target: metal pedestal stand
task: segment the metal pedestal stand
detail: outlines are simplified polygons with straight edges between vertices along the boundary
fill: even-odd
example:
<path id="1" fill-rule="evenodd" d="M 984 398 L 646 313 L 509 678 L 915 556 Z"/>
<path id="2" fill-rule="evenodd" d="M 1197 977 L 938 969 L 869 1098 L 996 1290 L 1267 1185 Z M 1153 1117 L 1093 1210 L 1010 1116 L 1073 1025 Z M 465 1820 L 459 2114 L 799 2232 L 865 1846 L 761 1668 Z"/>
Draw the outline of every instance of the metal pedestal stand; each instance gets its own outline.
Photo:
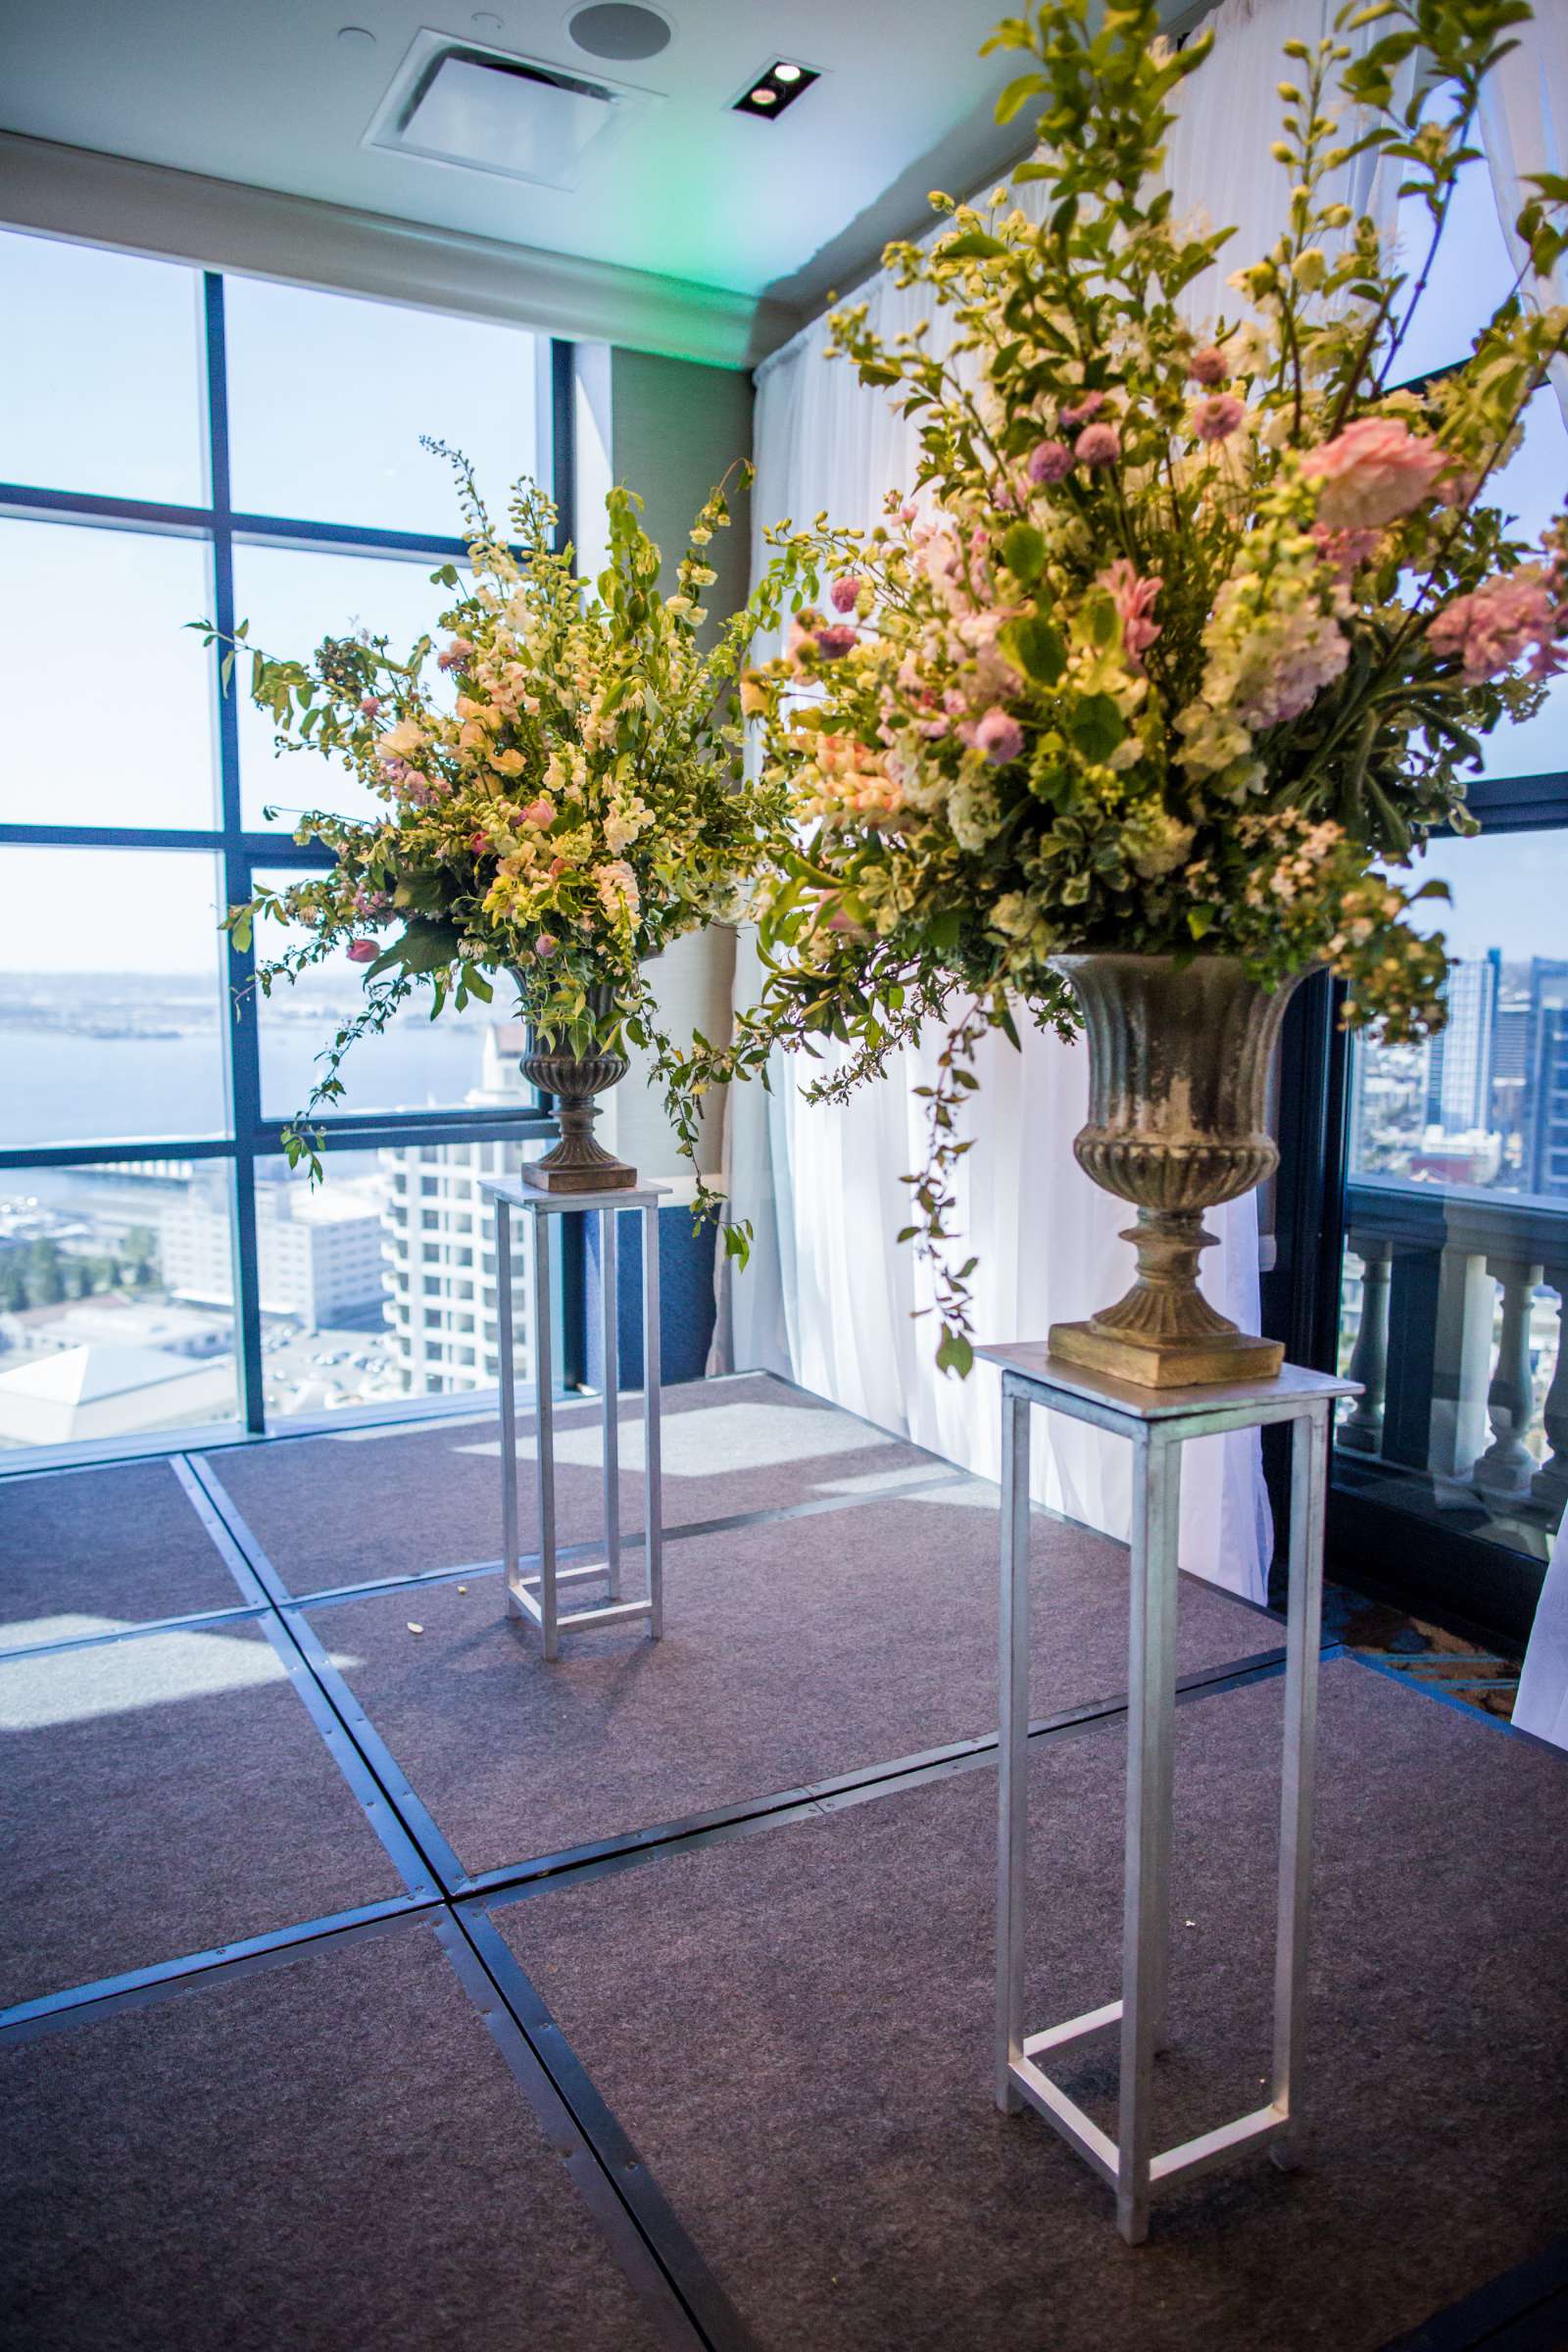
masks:
<path id="1" fill-rule="evenodd" d="M 1334 1399 L 1360 1393 L 1357 1384 L 1287 1365 L 1275 1379 L 1207 1388 L 1145 1390 L 1052 1357 L 1038 1345 L 979 1349 L 1004 1368 L 999 1876 L 996 2096 L 1004 2111 L 1034 2107 L 1115 2192 L 1118 2229 L 1130 2244 L 1147 2237 L 1152 2192 L 1221 2162 L 1242 2146 L 1270 2141 L 1275 2162 L 1289 2167 L 1302 2040 L 1301 2006 L 1307 1940 L 1314 1744 L 1328 1443 Z M 1168 1926 L 1181 1446 L 1192 1438 L 1289 1420 L 1294 1422 L 1285 1740 L 1272 2082 L 1267 2105 L 1160 2153 L 1152 2135 L 1152 2060 L 1163 2042 Z M 1122 1997 L 1038 2034 L 1025 2034 L 1023 2023 L 1030 1638 L 1029 1412 L 1038 1405 L 1130 1438 L 1134 1449 L 1129 1701 Z M 1051 2079 L 1042 2060 L 1116 2025 L 1121 2042 L 1118 2133 L 1114 2141 Z"/>
<path id="2" fill-rule="evenodd" d="M 503 1484 L 503 1553 L 509 1616 L 524 1618 L 542 1631 L 544 1659 L 559 1660 L 561 1634 L 646 1618 L 651 1641 L 662 1636 L 662 1497 L 660 1421 L 659 1203 L 670 1188 L 658 1186 L 571 1195 L 537 1192 L 515 1178 L 484 1181 L 479 1189 L 496 1203 Z M 556 1526 L 551 1325 L 550 1219 L 592 1212 L 600 1218 L 604 1374 L 603 1424 L 604 1560 L 560 1568 Z M 637 1599 L 622 1598 L 618 1457 L 617 1211 L 636 1210 L 643 1217 L 643 1327 L 647 1595 Z M 525 1210 L 531 1219 L 529 1310 L 535 1368 L 540 1574 L 524 1577 L 519 1563 L 515 1394 L 512 1306 L 512 1213 Z M 560 1588 L 603 1580 L 608 1597 L 602 1602 L 561 1612 Z"/>

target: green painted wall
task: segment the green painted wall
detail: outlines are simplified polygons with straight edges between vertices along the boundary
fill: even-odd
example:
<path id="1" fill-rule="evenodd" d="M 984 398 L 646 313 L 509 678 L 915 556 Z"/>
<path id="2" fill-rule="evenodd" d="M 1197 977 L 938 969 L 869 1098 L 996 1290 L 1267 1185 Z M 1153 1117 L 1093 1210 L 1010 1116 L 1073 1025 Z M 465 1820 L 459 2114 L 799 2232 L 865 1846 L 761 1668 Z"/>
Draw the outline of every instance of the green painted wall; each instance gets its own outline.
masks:
<path id="1" fill-rule="evenodd" d="M 673 567 L 684 548 L 686 531 L 707 495 L 732 466 L 751 455 L 754 395 L 748 372 L 616 349 L 611 353 L 612 466 L 614 478 L 643 495 L 647 527 L 666 557 L 666 593 L 673 590 Z M 709 552 L 719 577 L 709 595 L 710 611 L 719 619 L 745 602 L 749 586 L 749 499 L 737 489 L 732 496 L 730 530 L 716 535 Z"/>

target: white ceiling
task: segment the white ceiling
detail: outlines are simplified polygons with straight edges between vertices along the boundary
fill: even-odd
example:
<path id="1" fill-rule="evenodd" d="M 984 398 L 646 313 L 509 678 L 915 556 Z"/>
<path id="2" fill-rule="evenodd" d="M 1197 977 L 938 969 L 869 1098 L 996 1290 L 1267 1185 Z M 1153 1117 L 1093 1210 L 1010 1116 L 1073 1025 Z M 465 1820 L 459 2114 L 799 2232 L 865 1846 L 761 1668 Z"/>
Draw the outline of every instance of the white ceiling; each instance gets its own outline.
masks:
<path id="1" fill-rule="evenodd" d="M 40 138 L 522 245 L 805 306 L 864 272 L 885 239 L 921 221 L 927 187 L 972 188 L 1019 152 L 1018 126 L 998 131 L 992 102 L 1017 62 L 975 54 L 1000 8 L 996 0 L 658 0 L 675 34 L 662 55 L 634 66 L 588 60 L 566 34 L 569 0 L 489 0 L 483 11 L 417 0 L 0 0 L 0 127 Z M 420 27 L 660 93 L 662 104 L 637 109 L 594 173 L 570 194 L 365 147 L 361 138 Z M 730 111 L 749 79 L 782 54 L 820 69 L 823 77 L 775 123 Z M 374 43 L 337 37 L 347 24 L 372 31 Z"/>

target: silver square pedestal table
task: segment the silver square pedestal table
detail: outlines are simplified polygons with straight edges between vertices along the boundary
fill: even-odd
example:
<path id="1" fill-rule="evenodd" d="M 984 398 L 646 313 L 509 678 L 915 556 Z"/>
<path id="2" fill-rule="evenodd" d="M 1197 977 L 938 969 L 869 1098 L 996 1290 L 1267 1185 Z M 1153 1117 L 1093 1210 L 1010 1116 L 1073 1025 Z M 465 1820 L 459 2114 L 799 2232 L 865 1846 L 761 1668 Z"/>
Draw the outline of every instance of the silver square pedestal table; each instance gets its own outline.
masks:
<path id="1" fill-rule="evenodd" d="M 1273 1380 L 1164 1390 L 1134 1386 L 1051 1356 L 1042 1344 L 979 1348 L 976 1353 L 1003 1367 L 1000 1745 L 996 2099 L 1003 2111 L 1036 2110 L 1115 2193 L 1117 2226 L 1129 2244 L 1147 2237 L 1152 2194 L 1261 2142 L 1287 2170 L 1294 2161 L 1308 1920 L 1315 1732 L 1328 1450 L 1335 1399 L 1359 1394 L 1358 1383 L 1288 1365 Z M 1266 2105 L 1157 2153 L 1151 2131 L 1154 2056 L 1165 2040 L 1181 1448 L 1189 1439 L 1289 1421 L 1293 1426 L 1284 1759 L 1272 2074 Z M 1134 1449 L 1122 1986 L 1120 1999 L 1037 2033 L 1025 2032 L 1024 1992 L 1030 1640 L 1029 1414 L 1037 1405 L 1128 1438 Z M 1054 2082 L 1043 2061 L 1113 2027 L 1120 2031 L 1119 2109 L 1115 2140 Z"/>
<path id="2" fill-rule="evenodd" d="M 482 1180 L 480 1189 L 496 1208 L 504 1571 L 509 1614 L 540 1629 L 545 1661 L 559 1660 L 562 1634 L 646 1619 L 649 1639 L 662 1637 L 659 1206 L 671 1188 L 658 1185 L 573 1194 L 545 1192 L 515 1178 Z M 600 1217 L 604 1369 L 603 1437 L 604 1558 L 588 1563 L 559 1564 L 555 1497 L 555 1410 L 552 1362 L 550 1228 L 552 1219 L 575 1213 Z M 619 1499 L 618 1416 L 619 1385 L 617 1216 L 627 1210 L 643 1218 L 643 1414 L 645 1445 L 645 1597 L 623 1597 Z M 528 1298 L 536 1396 L 539 1574 L 524 1577 L 519 1556 L 515 1382 L 513 1319 L 512 1222 L 514 1212 L 526 1212 L 531 1224 Z M 603 1582 L 605 1600 L 562 1611 L 561 1588 Z"/>

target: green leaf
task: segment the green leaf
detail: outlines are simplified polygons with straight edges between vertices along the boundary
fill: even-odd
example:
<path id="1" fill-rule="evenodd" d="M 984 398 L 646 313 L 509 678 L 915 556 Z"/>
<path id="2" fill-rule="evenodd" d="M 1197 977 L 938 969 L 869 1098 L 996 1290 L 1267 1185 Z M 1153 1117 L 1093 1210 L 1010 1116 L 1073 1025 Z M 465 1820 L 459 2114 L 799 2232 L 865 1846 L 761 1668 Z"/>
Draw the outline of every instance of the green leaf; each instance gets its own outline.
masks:
<path id="1" fill-rule="evenodd" d="M 1037 73 L 1028 73 L 1016 77 L 1004 88 L 996 103 L 995 118 L 1000 125 L 1011 122 L 1030 98 L 1047 90 L 1049 85 L 1045 77 Z"/>
<path id="2" fill-rule="evenodd" d="M 1007 249 L 1003 241 L 983 231 L 976 230 L 961 233 L 942 242 L 934 251 L 938 260 L 971 259 L 992 259 L 1004 255 Z"/>
<path id="3" fill-rule="evenodd" d="M 950 1330 L 945 1334 L 936 1355 L 937 1368 L 945 1372 L 956 1371 L 960 1379 L 967 1377 L 973 1365 L 974 1351 L 971 1342 L 961 1333 Z"/>
<path id="4" fill-rule="evenodd" d="M 396 967 L 411 975 L 439 971 L 456 959 L 459 935 L 454 925 L 416 918 L 409 923 L 403 934 L 367 968 L 366 979 L 370 980 Z"/>
<path id="5" fill-rule="evenodd" d="M 1004 535 L 1002 543 L 1003 561 L 1015 577 L 1027 584 L 1037 579 L 1044 563 L 1046 548 L 1043 533 L 1033 524 L 1020 520 L 1011 524 Z"/>
<path id="6" fill-rule="evenodd" d="M 1051 622 L 1037 615 L 1027 615 L 1009 624 L 1002 631 L 1002 650 L 1029 676 L 1048 686 L 1058 684 L 1066 666 L 1066 650 L 1062 637 Z"/>
<path id="7" fill-rule="evenodd" d="M 1085 760 L 1097 762 L 1104 761 L 1121 742 L 1125 731 L 1120 713 L 1113 700 L 1108 695 L 1094 695 L 1082 699 L 1069 713 L 1065 723 L 1066 731 L 1075 748 Z"/>

